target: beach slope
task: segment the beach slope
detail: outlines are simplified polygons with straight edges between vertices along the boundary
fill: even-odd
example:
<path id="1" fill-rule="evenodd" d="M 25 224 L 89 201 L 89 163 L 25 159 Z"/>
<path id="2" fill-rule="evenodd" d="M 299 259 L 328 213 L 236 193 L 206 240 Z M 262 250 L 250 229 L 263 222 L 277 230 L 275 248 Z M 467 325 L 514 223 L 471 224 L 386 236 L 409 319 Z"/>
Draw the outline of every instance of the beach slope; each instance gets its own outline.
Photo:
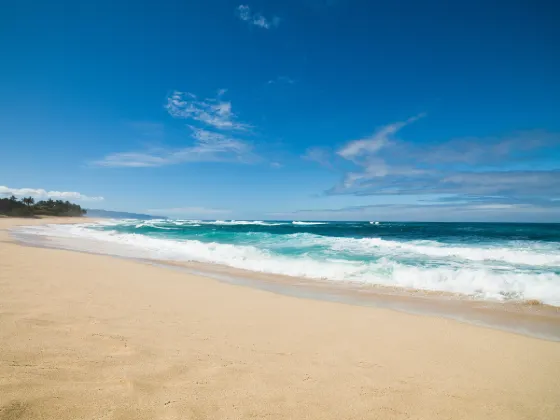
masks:
<path id="1" fill-rule="evenodd" d="M 51 220 L 28 220 L 0 218 L 0 419 L 330 419 L 560 419 L 560 344 L 438 318 L 278 295 L 134 261 L 61 250 L 20 246 L 12 240 L 7 229 L 18 224 L 46 223 Z"/>

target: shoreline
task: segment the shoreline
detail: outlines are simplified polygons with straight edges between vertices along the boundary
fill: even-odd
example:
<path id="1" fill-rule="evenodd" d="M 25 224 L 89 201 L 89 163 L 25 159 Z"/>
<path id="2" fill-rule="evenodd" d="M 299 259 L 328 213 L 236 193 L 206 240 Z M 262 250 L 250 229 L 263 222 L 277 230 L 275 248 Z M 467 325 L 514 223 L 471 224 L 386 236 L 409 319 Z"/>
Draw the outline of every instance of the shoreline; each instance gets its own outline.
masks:
<path id="1" fill-rule="evenodd" d="M 9 237 L 5 221 L 0 219 L 0 408 L 0 418 L 71 420 L 108 417 L 124 420 L 197 418 L 228 419 L 266 418 L 273 420 L 296 418 L 336 420 L 370 418 L 401 420 L 413 418 L 446 419 L 557 419 L 560 415 L 560 344 L 438 317 L 416 315 L 377 307 L 368 307 L 292 297 L 214 280 L 210 278 L 126 259 L 49 248 L 22 246 Z"/>
<path id="2" fill-rule="evenodd" d="M 240 285 L 286 296 L 366 307 L 386 309 L 416 315 L 437 317 L 477 326 L 560 343 L 560 308 L 544 304 L 535 305 L 524 302 L 505 302 L 470 299 L 466 295 L 458 296 L 447 293 L 370 285 L 361 285 L 285 276 L 256 272 L 218 265 L 193 262 L 189 263 L 171 261 L 149 260 L 141 260 L 157 266 L 175 268 L 188 273 L 210 278 L 229 284 Z"/>
<path id="3" fill-rule="evenodd" d="M 12 235 L 22 245 L 57 249 L 108 256 L 146 263 L 220 281 L 225 283 L 254 288 L 286 296 L 392 310 L 411 314 L 438 317 L 478 326 L 546 340 L 560 342 L 560 307 L 539 303 L 523 301 L 498 301 L 486 299 L 476 299 L 464 294 L 416 289 L 324 280 L 252 271 L 214 263 L 188 262 L 169 260 L 157 260 L 143 257 L 127 256 L 109 252 L 97 252 L 87 247 L 80 248 L 81 244 L 87 243 L 88 239 L 78 238 L 58 238 L 22 234 L 17 232 Z M 85 219 L 69 220 L 72 223 L 104 222 L 104 219 Z M 66 220 L 55 222 L 65 224 Z"/>

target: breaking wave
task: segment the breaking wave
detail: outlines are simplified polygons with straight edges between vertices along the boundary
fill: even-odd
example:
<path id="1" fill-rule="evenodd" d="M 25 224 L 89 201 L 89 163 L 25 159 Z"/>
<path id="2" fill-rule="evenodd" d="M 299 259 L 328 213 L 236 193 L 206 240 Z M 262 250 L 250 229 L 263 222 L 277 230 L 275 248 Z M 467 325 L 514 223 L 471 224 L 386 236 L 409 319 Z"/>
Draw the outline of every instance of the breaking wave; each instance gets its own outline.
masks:
<path id="1" fill-rule="evenodd" d="M 548 304 L 560 306 L 560 242 L 517 239 L 482 241 L 466 240 L 447 243 L 442 240 L 406 240 L 375 237 L 350 237 L 321 235 L 307 232 L 293 233 L 293 229 L 303 229 L 312 222 L 221 221 L 180 220 L 150 221 L 126 220 L 122 221 L 109 221 L 100 225 L 52 225 L 21 228 L 23 233 L 60 238 L 82 238 L 84 250 L 158 260 L 191 261 L 220 264 L 252 271 L 343 282 L 351 282 L 466 294 L 480 299 L 515 300 L 536 299 Z M 345 229 L 357 229 L 355 223 Z M 346 228 L 337 226 L 339 232 Z M 146 228 L 150 228 L 149 233 L 143 233 Z M 285 232 L 288 227 L 291 233 L 274 233 Z"/>

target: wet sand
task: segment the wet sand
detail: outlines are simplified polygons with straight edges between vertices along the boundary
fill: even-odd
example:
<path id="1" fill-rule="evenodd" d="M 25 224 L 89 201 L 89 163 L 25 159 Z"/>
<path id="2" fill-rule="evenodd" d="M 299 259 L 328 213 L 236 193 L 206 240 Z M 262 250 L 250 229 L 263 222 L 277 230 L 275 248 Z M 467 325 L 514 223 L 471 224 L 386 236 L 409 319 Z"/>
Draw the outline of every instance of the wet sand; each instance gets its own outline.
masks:
<path id="1" fill-rule="evenodd" d="M 227 283 L 251 287 L 288 296 L 378 308 L 385 308 L 412 314 L 438 316 L 472 324 L 554 341 L 560 341 L 560 308 L 533 301 L 510 301 L 506 302 L 474 299 L 465 295 L 431 291 L 333 281 L 301 278 L 253 272 L 219 265 L 195 262 L 149 261 L 153 264 L 183 269 L 188 273 L 210 277 Z"/>

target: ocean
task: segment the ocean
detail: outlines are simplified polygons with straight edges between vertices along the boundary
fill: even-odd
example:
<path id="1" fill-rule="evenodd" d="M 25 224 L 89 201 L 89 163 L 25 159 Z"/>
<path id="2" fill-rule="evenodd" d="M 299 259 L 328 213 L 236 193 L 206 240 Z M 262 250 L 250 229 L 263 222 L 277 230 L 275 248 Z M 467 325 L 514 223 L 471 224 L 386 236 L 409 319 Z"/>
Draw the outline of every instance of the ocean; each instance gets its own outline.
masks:
<path id="1" fill-rule="evenodd" d="M 454 293 L 475 299 L 499 301 L 518 301 L 533 300 L 560 307 L 560 224 L 451 223 L 350 222 L 257 221 L 213 220 L 132 220 L 128 219 L 75 225 L 49 225 L 23 228 L 22 233 L 57 238 L 84 238 L 96 245 L 94 251 L 158 260 L 191 261 L 218 264 L 252 271 L 353 284 L 387 286 L 411 289 Z"/>

